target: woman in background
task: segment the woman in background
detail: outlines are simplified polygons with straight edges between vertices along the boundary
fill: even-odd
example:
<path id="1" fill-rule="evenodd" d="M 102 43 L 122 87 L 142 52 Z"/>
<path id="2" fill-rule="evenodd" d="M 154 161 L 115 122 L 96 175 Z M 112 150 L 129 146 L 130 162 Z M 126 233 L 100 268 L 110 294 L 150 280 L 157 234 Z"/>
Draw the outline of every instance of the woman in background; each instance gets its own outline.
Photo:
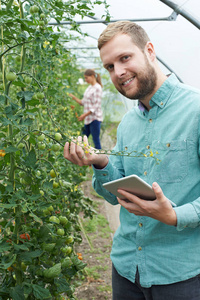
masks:
<path id="1" fill-rule="evenodd" d="M 85 80 L 89 85 L 86 90 L 85 92 L 82 100 L 78 99 L 77 97 L 72 94 L 69 94 L 70 97 L 78 103 L 84 107 L 84 113 L 80 116 L 78 118 L 79 122 L 84 120 L 84 132 L 83 132 L 88 138 L 91 133 L 93 139 L 94 145 L 96 149 L 101 149 L 100 136 L 100 131 L 101 123 L 103 120 L 103 116 L 101 107 L 102 91 L 102 86 L 101 79 L 100 75 L 95 72 L 95 71 L 91 69 L 87 69 L 84 73 L 84 76 Z"/>

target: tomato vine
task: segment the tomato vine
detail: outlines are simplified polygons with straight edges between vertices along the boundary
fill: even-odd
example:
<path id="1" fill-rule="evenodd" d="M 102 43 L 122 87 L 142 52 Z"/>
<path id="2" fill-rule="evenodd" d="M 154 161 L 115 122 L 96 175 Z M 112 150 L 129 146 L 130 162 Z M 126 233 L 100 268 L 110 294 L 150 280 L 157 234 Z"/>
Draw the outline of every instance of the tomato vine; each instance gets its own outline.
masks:
<path id="1" fill-rule="evenodd" d="M 72 21 L 72 29 L 81 32 L 73 19 L 76 14 L 83 16 L 92 14 L 93 2 L 81 0 L 76 1 L 46 0 L 32 1 L 6 1 L 0 0 L 0 39 L 1 43 L 0 66 L 0 211 L 0 299 L 11 299 L 15 300 L 32 299 L 62 299 L 63 294 L 69 299 L 73 299 L 74 287 L 71 280 L 84 268 L 85 264 L 75 250 L 76 243 L 81 243 L 81 226 L 78 215 L 81 211 L 87 217 L 91 217 L 94 213 L 91 204 L 91 200 L 84 196 L 79 186 L 86 173 L 86 168 L 74 166 L 63 159 L 62 146 L 65 142 L 67 137 L 77 135 L 81 129 L 76 117 L 71 101 L 66 94 L 70 92 L 70 86 L 75 85 L 81 74 L 77 66 L 74 55 L 64 48 L 62 40 L 70 40 L 70 33 L 62 33 L 58 28 L 57 32 L 48 23 L 52 17 L 58 22 L 65 19 Z M 99 4 L 105 1 L 95 1 Z"/>

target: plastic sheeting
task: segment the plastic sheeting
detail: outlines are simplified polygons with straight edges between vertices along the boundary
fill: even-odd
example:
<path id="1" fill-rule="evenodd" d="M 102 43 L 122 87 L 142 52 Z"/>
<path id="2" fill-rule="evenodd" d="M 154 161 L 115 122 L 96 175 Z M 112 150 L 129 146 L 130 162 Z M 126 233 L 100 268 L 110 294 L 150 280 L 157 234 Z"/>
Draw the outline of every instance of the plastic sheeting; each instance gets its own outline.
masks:
<path id="1" fill-rule="evenodd" d="M 180 80 L 187 84 L 191 85 L 200 89 L 200 32 L 199 28 L 200 24 L 200 0 L 173 0 L 175 1 L 166 0 L 106 0 L 109 5 L 109 10 L 111 17 L 111 21 L 116 20 L 131 20 L 141 25 L 147 32 L 150 38 L 153 43 L 163 71 L 167 74 L 173 72 L 178 76 Z M 106 26 L 101 18 L 105 14 L 104 7 L 97 5 L 94 11 L 95 15 L 94 18 L 86 17 L 82 19 L 75 18 L 76 22 L 80 22 L 82 31 L 89 35 L 81 40 L 76 40 L 66 44 L 77 57 L 77 62 L 82 69 L 90 68 L 99 69 L 103 72 L 101 63 L 99 57 L 99 52 L 97 48 L 97 39 Z M 125 101 L 121 95 L 117 97 L 124 103 L 127 111 L 136 101 Z M 184 11 L 190 15 L 190 20 L 187 19 L 179 13 Z M 198 26 L 196 27 L 191 21 L 193 17 Z M 162 2 L 169 2 L 174 9 Z M 69 25 L 63 25 L 63 30 L 66 30 Z M 81 37 L 77 33 L 77 38 Z"/>

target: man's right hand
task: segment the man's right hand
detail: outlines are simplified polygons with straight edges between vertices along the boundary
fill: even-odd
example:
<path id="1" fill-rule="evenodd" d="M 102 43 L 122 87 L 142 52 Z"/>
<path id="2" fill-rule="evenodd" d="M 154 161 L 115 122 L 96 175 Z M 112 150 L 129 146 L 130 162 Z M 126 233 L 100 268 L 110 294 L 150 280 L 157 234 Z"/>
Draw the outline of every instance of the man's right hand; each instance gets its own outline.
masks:
<path id="1" fill-rule="evenodd" d="M 97 154 L 98 150 L 90 146 L 89 146 L 87 137 L 85 135 L 83 138 L 79 136 L 76 141 L 72 142 L 66 142 L 65 146 L 64 147 L 64 158 L 65 158 L 73 163 L 78 165 L 80 166 L 89 165 L 93 164 L 97 169 L 102 169 L 107 165 L 108 161 L 108 157 L 104 154 Z"/>

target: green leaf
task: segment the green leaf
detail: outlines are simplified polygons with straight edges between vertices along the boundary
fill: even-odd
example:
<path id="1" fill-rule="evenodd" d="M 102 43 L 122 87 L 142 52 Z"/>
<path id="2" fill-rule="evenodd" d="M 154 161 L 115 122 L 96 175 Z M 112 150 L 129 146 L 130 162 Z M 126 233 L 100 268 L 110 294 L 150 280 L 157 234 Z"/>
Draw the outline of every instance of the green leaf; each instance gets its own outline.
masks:
<path id="1" fill-rule="evenodd" d="M 5 99 L 7 99 L 2 95 L 0 95 L 0 104 L 2 102 L 3 105 L 5 103 Z"/>
<path id="2" fill-rule="evenodd" d="M 26 87 L 26 84 L 22 83 L 24 82 L 19 81 L 15 81 L 14 80 L 13 85 L 22 87 Z"/>
<path id="3" fill-rule="evenodd" d="M 2 241 L 4 242 L 0 243 L 0 252 L 8 251 L 11 247 L 10 243 L 7 243 L 6 241 Z"/>
<path id="4" fill-rule="evenodd" d="M 23 121 L 21 125 L 30 126 L 32 125 L 33 121 L 32 119 L 28 118 L 27 119 Z"/>
<path id="5" fill-rule="evenodd" d="M 29 216 L 33 217 L 35 221 L 41 224 L 42 225 L 43 225 L 43 221 L 33 213 L 29 213 Z"/>
<path id="6" fill-rule="evenodd" d="M 12 204 L 0 203 L 0 207 L 3 208 L 7 208 L 10 209 L 8 208 L 13 208 L 17 206 L 16 204 Z"/>
<path id="7" fill-rule="evenodd" d="M 26 252 L 21 254 L 20 255 L 20 259 L 30 261 L 34 258 L 39 257 L 42 255 L 43 251 L 41 250 L 37 250 L 35 251 Z"/>
<path id="8" fill-rule="evenodd" d="M 30 167 L 34 169 L 36 164 L 37 158 L 36 160 L 36 155 L 34 149 L 32 149 L 29 153 L 26 159 L 25 160 L 24 164 L 28 167 Z"/>
<path id="9" fill-rule="evenodd" d="M 1 124 L 5 126 L 13 124 L 12 123 L 12 122 L 6 118 L 2 117 L 1 119 L 0 117 L 0 122 L 3 123 Z"/>
<path id="10" fill-rule="evenodd" d="M 30 249 L 28 247 L 23 244 L 21 245 L 13 243 L 14 249 L 17 250 L 23 250 L 27 251 Z"/>
<path id="11" fill-rule="evenodd" d="M 0 192 L 3 194 L 5 191 L 5 186 L 1 184 L 0 185 Z"/>
<path id="12" fill-rule="evenodd" d="M 65 293 L 63 292 L 69 293 L 67 292 L 71 291 L 70 285 L 69 284 L 65 278 L 58 278 L 60 279 L 55 278 L 54 280 L 55 284 L 57 287 L 57 292 L 60 293 Z"/>
<path id="13" fill-rule="evenodd" d="M 27 104 L 31 106 L 35 106 L 39 104 L 40 103 L 38 99 L 32 99 L 28 101 L 27 100 Z"/>
<path id="14" fill-rule="evenodd" d="M 12 153 L 18 151 L 18 148 L 11 146 L 10 146 L 5 149 L 6 153 Z"/>
<path id="15" fill-rule="evenodd" d="M 24 91 L 24 95 L 25 101 L 30 101 L 31 100 L 34 93 L 29 91 Z"/>
<path id="16" fill-rule="evenodd" d="M 24 291 L 22 287 L 18 285 L 13 288 L 11 288 L 10 296 L 11 296 L 13 300 L 25 300 Z"/>
<path id="17" fill-rule="evenodd" d="M 34 297 L 37 299 L 43 300 L 44 299 L 48 299 L 50 298 L 51 300 L 51 295 L 48 289 L 35 284 L 32 284 L 33 292 Z"/>
<path id="18" fill-rule="evenodd" d="M 14 254 L 16 255 L 13 255 L 12 259 L 8 262 L 4 263 L 1 263 L 0 267 L 4 269 L 5 269 L 9 268 L 12 264 L 13 266 L 13 264 L 16 260 L 16 256 L 18 255 Z"/>

